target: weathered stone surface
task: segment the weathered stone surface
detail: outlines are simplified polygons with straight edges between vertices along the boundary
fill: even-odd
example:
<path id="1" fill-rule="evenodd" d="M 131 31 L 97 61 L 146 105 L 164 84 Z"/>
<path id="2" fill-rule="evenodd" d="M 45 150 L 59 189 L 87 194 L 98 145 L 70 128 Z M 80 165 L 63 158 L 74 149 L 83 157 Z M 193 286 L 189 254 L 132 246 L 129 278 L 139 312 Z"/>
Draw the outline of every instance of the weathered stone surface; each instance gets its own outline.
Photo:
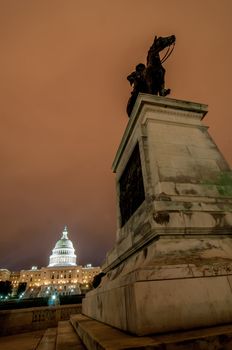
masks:
<path id="1" fill-rule="evenodd" d="M 82 350 L 86 349 L 82 342 L 69 321 L 60 321 L 57 328 L 49 328 L 45 330 L 36 331 L 20 334 L 0 337 L 0 350 L 50 350 Z"/>
<path id="2" fill-rule="evenodd" d="M 232 303 L 231 280 L 232 276 L 226 274 L 227 265 L 225 264 L 223 271 L 223 264 L 203 266 L 197 268 L 195 264 L 189 265 L 183 263 L 179 265 L 161 266 L 152 266 L 145 268 L 136 269 L 127 274 L 118 276 L 112 276 L 112 280 L 105 284 L 97 290 L 89 293 L 83 303 L 83 312 L 93 318 L 101 321 L 123 330 L 139 335 L 167 332 L 174 330 L 180 330 L 225 323 L 232 322 Z"/>
<path id="3" fill-rule="evenodd" d="M 79 313 L 81 310 L 81 305 L 82 304 L 78 305 L 64 305 L 53 307 L 39 307 L 23 309 L 9 310 L 0 310 L 0 336 L 13 334 L 27 332 L 40 329 L 45 329 L 49 327 L 53 327 L 57 326 L 59 320 L 69 320 L 70 314 Z"/>
<path id="4" fill-rule="evenodd" d="M 231 290 L 232 260 L 232 174 L 226 162 L 208 133 L 206 126 L 202 124 L 202 120 L 207 111 L 207 106 L 194 103 L 141 94 L 138 98 L 113 163 L 113 169 L 116 173 L 117 193 L 117 204 L 120 200 L 120 180 L 135 147 L 139 147 L 145 195 L 145 200 L 127 220 L 121 221 L 120 205 L 118 205 L 118 224 L 116 244 L 107 255 L 103 268 L 106 275 L 97 289 L 88 293 L 83 303 L 83 314 L 121 329 L 140 335 L 210 326 L 232 322 L 232 294 Z"/>
<path id="5" fill-rule="evenodd" d="M 42 338 L 44 333 L 44 329 L 43 331 L 39 330 L 40 331 L 36 331 L 27 333 L 8 336 L 0 337 L 0 350 L 32 350 L 36 349 Z"/>
<path id="6" fill-rule="evenodd" d="M 68 321 L 61 321 L 58 323 L 57 332 L 56 345 L 55 350 L 82 350 L 86 349 L 83 345 L 78 335 L 75 331 L 70 322 Z"/>
<path id="7" fill-rule="evenodd" d="M 121 331 L 81 315 L 71 317 L 71 322 L 88 350 L 97 350 L 101 349 L 110 350 L 135 349 L 173 350 L 230 350 L 232 347 L 232 326 L 230 325 L 200 329 L 186 332 L 170 333 L 167 335 L 158 335 L 150 337 L 137 337 Z"/>
<path id="8" fill-rule="evenodd" d="M 42 338 L 37 347 L 37 350 L 55 350 L 56 337 L 57 333 L 57 328 L 48 328 L 45 332 Z"/>

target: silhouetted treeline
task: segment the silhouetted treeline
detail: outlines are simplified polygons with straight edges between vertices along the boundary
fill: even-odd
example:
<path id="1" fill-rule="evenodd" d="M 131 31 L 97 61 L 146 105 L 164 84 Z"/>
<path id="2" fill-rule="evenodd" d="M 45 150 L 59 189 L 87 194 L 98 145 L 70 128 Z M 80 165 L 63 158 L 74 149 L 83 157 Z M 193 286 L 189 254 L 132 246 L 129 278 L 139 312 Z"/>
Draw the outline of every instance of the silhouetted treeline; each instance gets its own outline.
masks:
<path id="1" fill-rule="evenodd" d="M 27 287 L 27 283 L 25 282 L 19 282 L 19 284 L 17 290 L 16 296 L 18 297 L 23 293 L 24 293 Z"/>
<path id="2" fill-rule="evenodd" d="M 40 297 L 42 298 L 38 298 L 18 299 L 13 299 L 5 301 L 0 301 L 0 310 L 16 309 L 37 307 L 48 306 L 48 297 Z M 82 295 L 78 295 L 60 296 L 60 305 L 76 304 L 80 304 L 85 295 L 83 293 Z"/>
<path id="3" fill-rule="evenodd" d="M 12 285 L 10 281 L 0 281 L 0 296 L 5 297 L 12 292 Z"/>

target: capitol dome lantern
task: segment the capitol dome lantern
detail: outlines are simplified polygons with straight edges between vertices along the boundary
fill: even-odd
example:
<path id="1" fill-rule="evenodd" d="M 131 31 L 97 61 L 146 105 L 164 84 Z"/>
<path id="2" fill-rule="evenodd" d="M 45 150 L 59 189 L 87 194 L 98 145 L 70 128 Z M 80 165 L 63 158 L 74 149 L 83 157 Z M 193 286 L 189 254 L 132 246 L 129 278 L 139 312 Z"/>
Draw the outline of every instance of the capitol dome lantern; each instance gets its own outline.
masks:
<path id="1" fill-rule="evenodd" d="M 74 249 L 72 241 L 68 238 L 68 231 L 66 226 L 65 226 L 61 239 L 57 241 L 55 247 L 52 251 L 52 255 L 50 256 L 49 263 L 48 267 L 63 266 L 76 266 L 76 260 L 75 249 Z"/>

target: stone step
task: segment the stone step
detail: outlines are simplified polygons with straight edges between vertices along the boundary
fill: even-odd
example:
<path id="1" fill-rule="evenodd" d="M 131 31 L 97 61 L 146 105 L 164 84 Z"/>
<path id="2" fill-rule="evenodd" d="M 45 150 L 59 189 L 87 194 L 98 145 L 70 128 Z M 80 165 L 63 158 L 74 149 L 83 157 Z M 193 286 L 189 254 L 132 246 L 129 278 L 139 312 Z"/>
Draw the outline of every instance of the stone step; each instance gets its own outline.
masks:
<path id="1" fill-rule="evenodd" d="M 56 348 L 56 341 L 57 333 L 57 329 L 56 327 L 54 328 L 48 328 L 45 332 L 41 340 L 38 345 L 35 349 L 36 350 L 55 350 Z"/>
<path id="2" fill-rule="evenodd" d="M 162 350 L 220 350 L 232 350 L 232 324 L 192 330 L 190 331 L 170 332 L 167 334 L 160 334 L 148 336 L 136 336 L 120 331 L 117 329 L 80 314 L 70 316 L 71 322 L 77 333 L 88 350 L 123 350 L 127 349 Z"/>
<path id="3" fill-rule="evenodd" d="M 0 336 L 0 350 L 31 350 L 38 349 L 37 347 L 41 340 L 44 334 L 44 330 L 39 330 L 37 331 L 29 332 L 11 335 L 5 336 Z"/>
<path id="4" fill-rule="evenodd" d="M 79 337 L 72 326 L 72 324 L 68 321 L 60 321 L 58 324 L 57 333 L 56 346 L 55 350 L 86 350 L 86 348 L 82 343 Z"/>

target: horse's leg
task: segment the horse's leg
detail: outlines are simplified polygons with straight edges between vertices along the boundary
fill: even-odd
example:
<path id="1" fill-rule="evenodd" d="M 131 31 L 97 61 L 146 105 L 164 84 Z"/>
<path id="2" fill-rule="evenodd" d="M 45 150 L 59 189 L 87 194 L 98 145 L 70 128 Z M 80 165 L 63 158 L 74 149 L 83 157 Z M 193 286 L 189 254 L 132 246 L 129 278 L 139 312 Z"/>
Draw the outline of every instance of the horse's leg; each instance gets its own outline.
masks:
<path id="1" fill-rule="evenodd" d="M 170 95 L 171 90 L 169 89 L 161 88 L 159 92 L 160 97 L 161 96 L 165 96 L 164 97 L 168 95 L 169 93 Z"/>
<path id="2" fill-rule="evenodd" d="M 170 94 L 171 90 L 169 89 L 165 89 L 165 79 L 164 81 L 165 74 L 165 70 L 162 66 L 162 72 L 160 85 L 159 90 L 159 95 L 162 96 L 168 96 L 166 95 Z"/>
<path id="3" fill-rule="evenodd" d="M 168 96 L 166 95 L 170 94 L 171 90 L 169 89 L 165 89 L 164 81 L 160 86 L 159 91 L 159 95 L 162 96 Z"/>
<path id="4" fill-rule="evenodd" d="M 148 66 L 145 71 L 144 73 L 144 77 L 145 83 L 144 92 L 150 94 L 154 94 L 153 89 L 154 81 L 153 83 L 154 79 L 153 77 L 154 75 L 153 68 L 150 66 Z"/>

